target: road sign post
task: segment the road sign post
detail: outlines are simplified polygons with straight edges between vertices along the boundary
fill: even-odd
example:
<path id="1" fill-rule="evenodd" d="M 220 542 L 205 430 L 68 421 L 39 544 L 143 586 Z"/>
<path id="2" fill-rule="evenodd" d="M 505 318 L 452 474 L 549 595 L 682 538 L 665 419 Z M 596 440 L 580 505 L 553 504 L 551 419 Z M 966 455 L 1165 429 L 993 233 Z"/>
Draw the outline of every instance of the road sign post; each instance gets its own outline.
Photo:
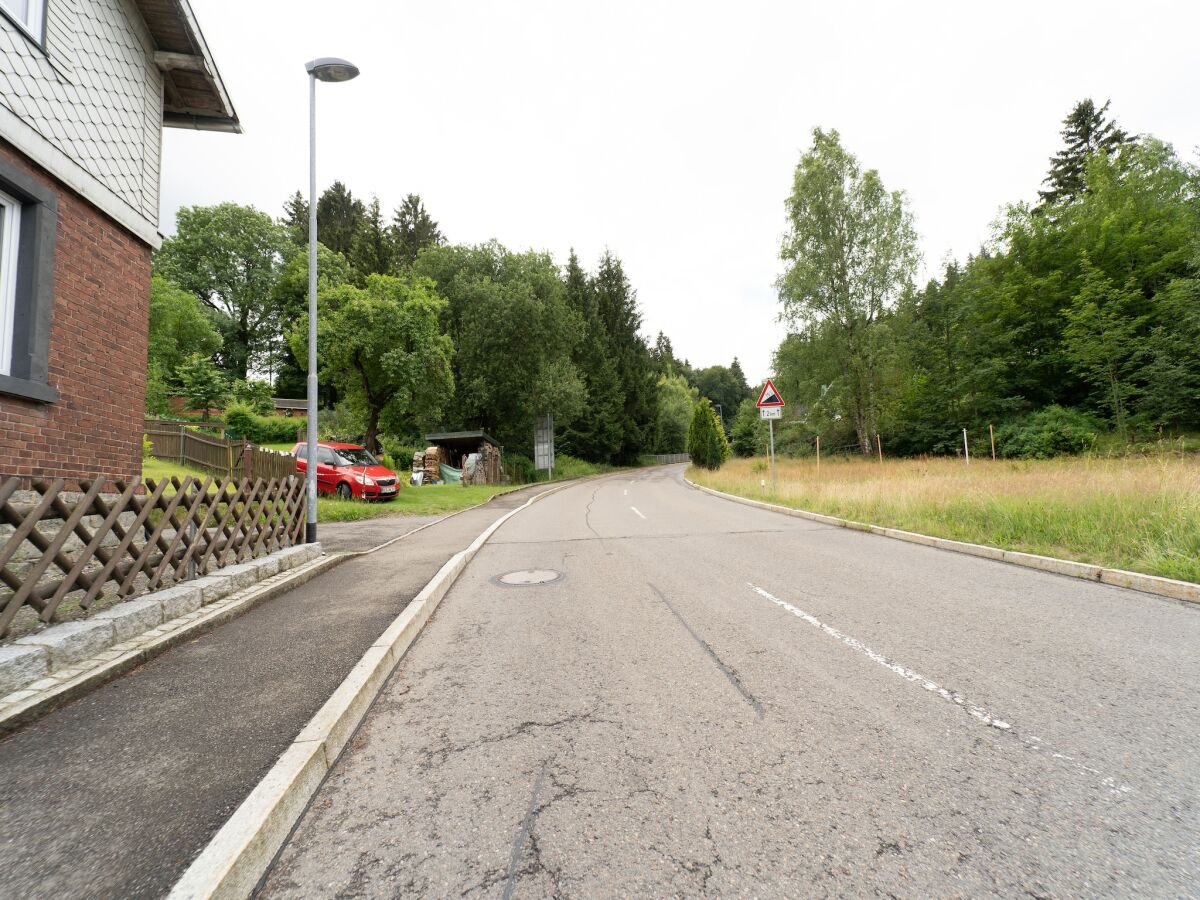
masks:
<path id="1" fill-rule="evenodd" d="M 552 415 L 548 414 L 538 418 L 535 424 L 535 432 L 534 439 L 535 445 L 534 452 L 535 470 L 547 469 L 548 473 L 548 479 L 553 480 L 553 472 L 555 451 L 554 444 L 554 420 Z"/>
<path id="2" fill-rule="evenodd" d="M 769 456 L 772 487 L 772 492 L 777 494 L 777 474 L 774 443 L 773 428 L 774 420 L 782 418 L 782 410 L 785 404 L 774 385 L 771 379 L 767 379 L 756 404 L 760 411 L 761 418 L 767 420 L 769 425 Z"/>

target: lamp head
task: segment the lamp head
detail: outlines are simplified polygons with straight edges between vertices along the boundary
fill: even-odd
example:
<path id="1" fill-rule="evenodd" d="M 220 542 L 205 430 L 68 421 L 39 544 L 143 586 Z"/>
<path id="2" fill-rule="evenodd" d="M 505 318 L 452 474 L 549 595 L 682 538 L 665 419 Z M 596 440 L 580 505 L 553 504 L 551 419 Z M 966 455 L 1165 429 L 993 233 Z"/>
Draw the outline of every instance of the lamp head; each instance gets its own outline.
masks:
<path id="1" fill-rule="evenodd" d="M 324 82 L 342 82 L 350 80 L 360 75 L 359 69 L 347 60 L 333 57 L 324 57 L 306 63 L 306 71 L 317 79 Z"/>

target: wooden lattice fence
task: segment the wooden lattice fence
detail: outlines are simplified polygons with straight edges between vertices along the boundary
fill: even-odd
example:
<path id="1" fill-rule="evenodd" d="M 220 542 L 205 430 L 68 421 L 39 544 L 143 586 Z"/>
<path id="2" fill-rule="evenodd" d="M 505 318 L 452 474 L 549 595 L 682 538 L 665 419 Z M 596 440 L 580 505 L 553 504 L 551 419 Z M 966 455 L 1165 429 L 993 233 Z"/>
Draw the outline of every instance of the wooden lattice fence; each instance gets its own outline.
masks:
<path id="1" fill-rule="evenodd" d="M 70 608 L 87 609 L 107 591 L 122 599 L 162 587 L 301 542 L 304 528 L 304 481 L 293 473 L 274 478 L 176 478 L 138 482 L 79 481 L 80 491 L 67 492 L 63 479 L 35 482 L 31 490 L 23 490 L 22 478 L 5 478 L 0 485 L 0 637 L 6 635 L 21 609 L 31 608 L 42 621 L 51 622 L 68 599 Z"/>

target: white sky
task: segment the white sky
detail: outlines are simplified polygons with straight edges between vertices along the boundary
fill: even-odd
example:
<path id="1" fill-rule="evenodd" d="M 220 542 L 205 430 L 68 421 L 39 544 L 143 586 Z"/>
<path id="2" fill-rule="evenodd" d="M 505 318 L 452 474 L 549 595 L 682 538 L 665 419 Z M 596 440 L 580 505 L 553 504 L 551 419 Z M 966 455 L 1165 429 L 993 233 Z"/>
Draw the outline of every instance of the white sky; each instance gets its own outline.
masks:
<path id="1" fill-rule="evenodd" d="M 846 145 L 912 201 L 927 267 L 936 272 L 947 253 L 961 257 L 978 246 L 1003 203 L 1033 198 L 1059 140 L 1060 121 L 1079 98 L 1112 99 L 1112 112 L 1127 131 L 1155 133 L 1193 161 L 1200 138 L 1199 4 L 1192 2 L 894 2 L 520 2 L 375 0 L 191 0 L 247 132 L 238 136 L 167 129 L 162 204 L 163 230 L 171 233 L 179 206 L 235 200 L 280 216 L 285 198 L 307 185 L 307 59 L 342 55 L 362 68 L 359 80 L 318 87 L 319 185 L 341 179 L 364 200 L 376 192 L 389 213 L 408 192 L 418 192 L 450 241 L 475 243 L 494 237 L 512 249 L 548 249 L 562 263 L 572 245 L 590 269 L 606 246 L 621 257 L 641 299 L 647 335 L 665 330 L 679 355 L 700 366 L 741 359 L 751 381 L 765 377 L 783 328 L 775 323 L 777 255 L 791 173 L 815 126 L 838 128 Z"/>

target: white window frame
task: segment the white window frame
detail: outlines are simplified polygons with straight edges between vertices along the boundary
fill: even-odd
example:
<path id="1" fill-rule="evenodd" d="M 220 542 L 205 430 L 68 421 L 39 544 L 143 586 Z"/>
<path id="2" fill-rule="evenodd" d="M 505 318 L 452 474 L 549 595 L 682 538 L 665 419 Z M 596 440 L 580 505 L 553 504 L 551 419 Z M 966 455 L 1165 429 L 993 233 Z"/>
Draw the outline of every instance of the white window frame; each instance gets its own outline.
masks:
<path id="1" fill-rule="evenodd" d="M 0 208 L 4 209 L 0 226 L 0 374 L 11 375 L 13 342 L 16 308 L 17 274 L 20 256 L 20 223 L 22 204 L 8 194 L 0 192 Z"/>
<path id="2" fill-rule="evenodd" d="M 0 0 L 0 7 L 5 13 L 34 39 L 39 45 L 43 43 L 47 0 L 28 0 L 29 10 L 27 19 L 23 19 L 16 11 L 11 8 L 7 0 Z"/>

